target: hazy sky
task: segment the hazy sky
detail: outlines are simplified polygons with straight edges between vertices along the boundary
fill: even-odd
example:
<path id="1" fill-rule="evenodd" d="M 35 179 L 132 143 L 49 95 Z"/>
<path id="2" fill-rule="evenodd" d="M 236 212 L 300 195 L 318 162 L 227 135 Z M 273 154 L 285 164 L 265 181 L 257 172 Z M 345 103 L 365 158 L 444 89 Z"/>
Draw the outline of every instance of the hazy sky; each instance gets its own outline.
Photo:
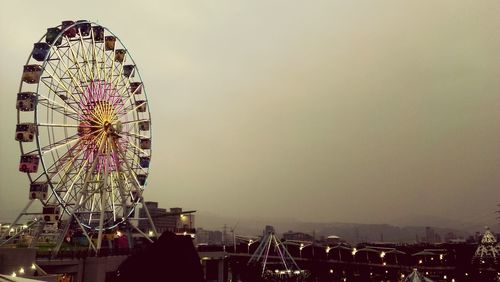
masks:
<path id="1" fill-rule="evenodd" d="M 134 57 L 146 86 L 151 108 L 153 128 L 153 155 L 149 183 L 145 197 L 165 207 L 179 206 L 201 212 L 238 217 L 283 217 L 311 221 L 344 221 L 366 223 L 398 222 L 415 215 L 431 215 L 459 220 L 493 224 L 500 197 L 500 0 L 350 1 L 229 1 L 79 1 L 71 4 L 67 1 L 14 1 L 3 3 L 0 12 L 0 89 L 1 147 L 0 222 L 12 218 L 28 200 L 28 178 L 18 171 L 19 149 L 14 137 L 16 118 L 15 101 L 23 66 L 32 48 L 48 27 L 57 25 L 63 20 L 87 19 L 102 24 L 118 35 Z"/>

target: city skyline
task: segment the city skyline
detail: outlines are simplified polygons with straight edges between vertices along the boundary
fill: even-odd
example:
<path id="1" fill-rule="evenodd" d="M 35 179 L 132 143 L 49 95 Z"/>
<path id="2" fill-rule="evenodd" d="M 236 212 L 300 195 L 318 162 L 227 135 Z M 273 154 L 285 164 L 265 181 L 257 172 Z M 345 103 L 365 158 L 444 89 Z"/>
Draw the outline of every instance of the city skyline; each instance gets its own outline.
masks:
<path id="1" fill-rule="evenodd" d="M 165 207 L 178 206 L 207 214 L 230 215 L 234 218 L 289 218 L 310 222 L 391 223 L 414 217 L 436 216 L 455 221 L 474 222 L 497 227 L 500 156 L 500 35 L 497 31 L 500 24 L 498 1 L 421 3 L 324 1 L 305 3 L 281 1 L 252 3 L 224 1 L 211 2 L 149 1 L 141 5 L 127 1 L 121 6 L 94 1 L 77 8 L 57 0 L 57 14 L 52 6 L 31 7 L 34 3 L 6 3 L 0 18 L 1 51 L 0 83 L 4 102 L 0 104 L 1 130 L 1 183 L 0 221 L 12 220 L 28 200 L 28 178 L 17 168 L 20 154 L 14 135 L 16 120 L 15 100 L 23 66 L 33 46 L 49 27 L 59 25 L 62 20 L 89 19 L 113 30 L 131 52 L 143 77 L 151 107 L 153 138 L 151 171 L 144 197 Z"/>

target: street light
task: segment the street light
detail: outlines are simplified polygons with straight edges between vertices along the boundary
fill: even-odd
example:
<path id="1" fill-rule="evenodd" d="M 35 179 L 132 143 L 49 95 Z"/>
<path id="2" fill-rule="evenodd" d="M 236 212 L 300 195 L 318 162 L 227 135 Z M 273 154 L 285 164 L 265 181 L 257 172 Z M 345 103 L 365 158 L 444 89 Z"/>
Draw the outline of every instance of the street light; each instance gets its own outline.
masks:
<path id="1" fill-rule="evenodd" d="M 255 242 L 251 239 L 250 239 L 247 245 L 248 249 L 247 247 L 247 252 L 249 255 L 249 249 L 251 244 Z"/>

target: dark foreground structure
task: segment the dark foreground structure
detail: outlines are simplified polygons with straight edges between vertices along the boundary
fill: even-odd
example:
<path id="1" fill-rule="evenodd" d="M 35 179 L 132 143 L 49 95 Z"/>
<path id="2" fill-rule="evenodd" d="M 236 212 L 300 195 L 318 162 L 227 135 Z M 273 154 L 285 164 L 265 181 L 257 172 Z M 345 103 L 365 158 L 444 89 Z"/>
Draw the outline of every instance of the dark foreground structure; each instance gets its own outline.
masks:
<path id="1" fill-rule="evenodd" d="M 158 240 L 149 246 L 143 251 L 127 258 L 119 267 L 115 273 L 114 277 L 108 277 L 107 281 L 119 282 L 146 281 L 185 281 L 200 282 L 204 281 L 203 276 L 203 272 L 198 254 L 193 245 L 191 237 L 187 236 L 178 236 L 169 232 L 165 232 L 160 236 Z"/>

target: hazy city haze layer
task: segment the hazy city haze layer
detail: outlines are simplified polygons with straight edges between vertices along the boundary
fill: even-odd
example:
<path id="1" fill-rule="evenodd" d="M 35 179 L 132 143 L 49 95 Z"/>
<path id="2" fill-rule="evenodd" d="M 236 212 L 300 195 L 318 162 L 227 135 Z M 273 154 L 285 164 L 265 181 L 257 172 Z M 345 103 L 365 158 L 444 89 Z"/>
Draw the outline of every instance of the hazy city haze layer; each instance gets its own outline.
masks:
<path id="1" fill-rule="evenodd" d="M 0 70 L 1 104 L 0 221 L 11 220 L 28 200 L 28 178 L 18 171 L 19 150 L 13 134 L 16 122 L 15 100 L 23 66 L 33 46 L 49 27 L 57 25 L 63 20 L 87 19 L 102 24 L 119 36 L 134 57 L 146 85 L 152 113 L 153 139 L 152 168 L 145 197 L 166 207 L 177 206 L 230 217 L 289 218 L 317 222 L 337 221 L 372 223 L 389 223 L 416 216 L 433 216 L 495 225 L 495 210 L 500 201 L 500 32 L 500 2 L 492 0 L 478 1 L 338 1 L 158 1 L 82 2 L 54 1 L 44 4 L 35 1 L 5 2 L 0 12 L 1 63 Z"/>

